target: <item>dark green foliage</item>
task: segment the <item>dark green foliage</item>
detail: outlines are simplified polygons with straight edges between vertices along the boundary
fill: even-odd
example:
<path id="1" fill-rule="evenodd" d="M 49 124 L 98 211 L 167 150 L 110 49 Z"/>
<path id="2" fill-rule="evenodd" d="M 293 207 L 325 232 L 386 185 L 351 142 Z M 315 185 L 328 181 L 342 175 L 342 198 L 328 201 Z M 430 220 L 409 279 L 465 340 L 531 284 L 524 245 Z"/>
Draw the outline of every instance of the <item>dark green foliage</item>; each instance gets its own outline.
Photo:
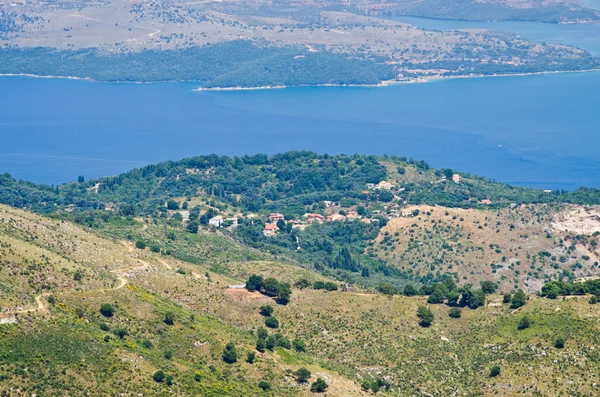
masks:
<path id="1" fill-rule="evenodd" d="M 309 280 L 305 279 L 301 279 L 294 284 L 295 287 L 301 290 L 307 288 L 311 286 L 312 284 Z"/>
<path id="2" fill-rule="evenodd" d="M 140 240 L 137 240 L 135 244 L 136 248 L 143 250 L 146 248 L 146 243 L 144 241 Z"/>
<path id="3" fill-rule="evenodd" d="M 265 328 L 261 327 L 257 330 L 257 337 L 260 339 L 266 339 L 268 336 L 268 332 Z"/>
<path id="4" fill-rule="evenodd" d="M 484 306 L 485 302 L 485 295 L 482 290 L 472 290 L 470 286 L 466 285 L 464 288 L 459 304 L 464 307 L 468 307 L 471 309 L 476 309 L 479 307 Z"/>
<path id="5" fill-rule="evenodd" d="M 533 323 L 533 321 L 526 315 L 524 316 L 523 316 L 519 322 L 518 327 L 519 330 L 523 330 L 529 328 Z"/>
<path id="6" fill-rule="evenodd" d="M 300 352 L 306 352 L 306 343 L 303 341 L 299 339 L 294 339 L 293 342 L 293 346 L 295 351 Z"/>
<path id="7" fill-rule="evenodd" d="M 144 339 L 142 343 L 143 346 L 147 349 L 151 349 L 153 348 L 153 344 L 150 340 L 146 339 Z"/>
<path id="8" fill-rule="evenodd" d="M 424 306 L 419 306 L 417 312 L 417 316 L 420 320 L 419 324 L 423 327 L 429 327 L 433 323 L 434 317 L 433 312 L 432 314 L 431 310 Z"/>
<path id="9" fill-rule="evenodd" d="M 178 210 L 179 208 L 179 203 L 176 201 L 172 199 L 171 199 L 167 201 L 167 209 L 170 210 Z"/>
<path id="10" fill-rule="evenodd" d="M 262 287 L 262 284 L 263 280 L 262 276 L 256 275 L 251 275 L 246 283 L 246 289 L 251 292 L 256 291 L 260 291 Z"/>
<path id="11" fill-rule="evenodd" d="M 593 305 L 594 305 L 598 303 L 598 297 L 595 295 L 594 295 L 590 298 L 589 303 Z"/>
<path id="12" fill-rule="evenodd" d="M 416 288 L 415 288 L 413 284 L 407 284 L 404 288 L 404 295 L 409 296 L 414 296 L 418 294 L 418 292 Z"/>
<path id="13" fill-rule="evenodd" d="M 508 293 L 507 293 L 503 295 L 503 303 L 506 304 L 511 302 L 512 298 L 512 294 Z"/>
<path id="14" fill-rule="evenodd" d="M 159 370 L 154 373 L 153 378 L 155 382 L 160 383 L 164 381 L 166 377 L 166 375 L 163 370 Z"/>
<path id="15" fill-rule="evenodd" d="M 110 331 L 110 329 L 109 325 L 105 323 L 101 323 L 100 325 L 100 329 L 103 331 L 108 332 Z"/>
<path id="16" fill-rule="evenodd" d="M 299 383 L 305 383 L 309 380 L 311 376 L 311 372 L 307 369 L 303 367 L 295 371 L 294 375 Z"/>
<path id="17" fill-rule="evenodd" d="M 261 381 L 258 383 L 258 387 L 264 391 L 269 391 L 271 389 L 271 385 L 270 382 L 265 381 Z"/>
<path id="18" fill-rule="evenodd" d="M 523 290 L 519 289 L 513 296 L 511 300 L 511 308 L 515 309 L 524 306 L 526 303 L 528 298 L 527 297 Z"/>
<path id="19" fill-rule="evenodd" d="M 490 377 L 495 377 L 499 376 L 501 372 L 501 368 L 499 366 L 495 365 L 496 366 L 492 366 L 490 370 Z"/>
<path id="20" fill-rule="evenodd" d="M 268 305 L 265 305 L 260 307 L 260 314 L 267 317 L 272 315 L 274 310 L 272 306 Z"/>
<path id="21" fill-rule="evenodd" d="M 248 352 L 247 356 L 246 361 L 247 362 L 251 364 L 255 362 L 256 356 L 257 355 L 253 352 Z"/>
<path id="22" fill-rule="evenodd" d="M 119 327 L 114 330 L 114 334 L 120 338 L 120 339 L 124 339 L 129 333 L 128 332 L 125 328 Z"/>
<path id="23" fill-rule="evenodd" d="M 262 353 L 264 352 L 267 346 L 266 347 L 266 343 L 265 339 L 257 339 L 256 346 L 256 350 Z"/>
<path id="24" fill-rule="evenodd" d="M 47 298 L 48 303 L 52 305 L 56 304 L 56 299 L 53 295 L 49 295 Z"/>
<path id="25" fill-rule="evenodd" d="M 284 47 L 272 47 L 246 40 L 237 40 L 204 47 L 192 47 L 181 50 L 144 51 L 108 55 L 99 50 L 90 49 L 59 51 L 41 48 L 21 49 L 4 49 L 0 55 L 0 73 L 28 74 L 83 77 L 101 81 L 121 82 L 154 81 L 203 81 L 206 87 L 239 87 L 311 85 L 324 84 L 374 84 L 394 78 L 393 68 L 386 64 L 349 58 L 325 51 L 311 52 L 303 47 L 290 46 Z M 156 65 L 149 69 L 147 65 Z"/>
<path id="26" fill-rule="evenodd" d="M 101 305 L 100 312 L 103 316 L 108 317 L 112 317 L 114 314 L 115 310 L 113 305 L 108 303 L 105 303 Z"/>
<path id="27" fill-rule="evenodd" d="M 449 317 L 454 318 L 456 319 L 461 317 L 462 313 L 461 309 L 456 307 L 452 307 L 454 308 L 450 308 L 449 313 L 448 312 Z"/>
<path id="28" fill-rule="evenodd" d="M 496 292 L 497 288 L 497 284 L 491 281 L 480 281 L 481 286 L 481 290 L 486 294 L 492 294 Z"/>
<path id="29" fill-rule="evenodd" d="M 235 346 L 231 342 L 226 345 L 226 346 L 223 352 L 222 357 L 223 361 L 224 361 L 229 364 L 234 364 L 237 360 L 237 352 Z"/>
<path id="30" fill-rule="evenodd" d="M 279 321 L 274 317 L 269 317 L 265 318 L 265 325 L 269 328 L 275 329 L 279 327 Z"/>
<path id="31" fill-rule="evenodd" d="M 324 379 L 320 378 L 317 378 L 317 380 L 311 384 L 311 391 L 314 392 L 321 393 L 326 391 L 328 387 L 328 386 Z"/>
<path id="32" fill-rule="evenodd" d="M 170 325 L 174 325 L 175 317 L 174 313 L 170 311 L 169 311 L 165 313 L 164 321 L 165 324 Z"/>
<path id="33" fill-rule="evenodd" d="M 391 295 L 395 295 L 399 293 L 398 289 L 391 284 L 387 282 L 383 282 L 385 283 L 381 283 L 378 287 L 378 291 L 383 294 L 393 296 Z"/>
<path id="34" fill-rule="evenodd" d="M 170 360 L 172 359 L 173 355 L 171 351 L 167 350 L 168 351 L 164 351 L 163 355 L 165 359 Z"/>
<path id="35" fill-rule="evenodd" d="M 564 348 L 565 342 L 566 344 L 566 339 L 563 337 L 559 337 L 555 339 L 554 344 L 555 348 L 560 349 Z"/>

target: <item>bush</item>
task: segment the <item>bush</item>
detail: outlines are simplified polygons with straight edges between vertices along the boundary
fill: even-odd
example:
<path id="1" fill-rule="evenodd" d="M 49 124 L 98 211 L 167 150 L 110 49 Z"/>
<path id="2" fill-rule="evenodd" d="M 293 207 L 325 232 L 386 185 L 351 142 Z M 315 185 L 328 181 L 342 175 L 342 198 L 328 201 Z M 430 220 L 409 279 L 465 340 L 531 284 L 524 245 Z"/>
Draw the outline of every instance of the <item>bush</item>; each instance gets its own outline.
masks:
<path id="1" fill-rule="evenodd" d="M 166 374 L 161 370 L 159 370 L 154 373 L 153 378 L 155 382 L 160 383 L 164 381 L 166 377 Z"/>
<path id="2" fill-rule="evenodd" d="M 137 248 L 143 250 L 146 248 L 146 243 L 144 241 L 140 240 L 138 240 L 135 245 L 136 247 Z"/>
<path id="3" fill-rule="evenodd" d="M 554 344 L 555 348 L 561 349 L 564 348 L 565 342 L 566 344 L 566 339 L 563 337 L 559 337 L 555 340 Z"/>
<path id="4" fill-rule="evenodd" d="M 503 303 L 505 304 L 510 303 L 512 299 L 512 295 L 509 293 L 505 294 L 504 293 L 503 299 Z"/>
<path id="5" fill-rule="evenodd" d="M 164 323 L 168 325 L 174 325 L 174 321 L 175 317 L 173 312 L 169 311 L 165 313 Z"/>
<path id="6" fill-rule="evenodd" d="M 160 251 L 160 247 L 157 245 L 152 245 L 150 249 L 151 249 L 151 251 L 155 253 L 159 253 Z"/>
<path id="7" fill-rule="evenodd" d="M 142 343 L 143 346 L 147 349 L 151 349 L 153 348 L 153 344 L 150 340 L 146 339 L 144 339 Z"/>
<path id="8" fill-rule="evenodd" d="M 531 319 L 526 315 L 524 316 L 523 316 L 519 322 L 518 327 L 519 330 L 521 330 L 529 328 L 532 324 L 533 323 Z"/>
<path id="9" fill-rule="evenodd" d="M 326 391 L 326 390 L 328 387 L 327 383 L 321 378 L 317 378 L 317 380 L 311 384 L 311 391 L 320 393 Z"/>
<path id="10" fill-rule="evenodd" d="M 300 383 L 305 383 L 309 380 L 311 376 L 311 372 L 307 369 L 303 367 L 299 369 L 294 373 L 296 380 Z"/>
<path id="11" fill-rule="evenodd" d="M 511 308 L 516 309 L 521 307 L 524 306 L 527 301 L 527 297 L 523 290 L 519 289 L 514 295 L 511 300 Z"/>
<path id="12" fill-rule="evenodd" d="M 460 318 L 462 313 L 460 308 L 456 308 L 456 307 L 450 309 L 448 314 L 450 318 L 452 318 L 456 319 Z"/>
<path id="13" fill-rule="evenodd" d="M 100 325 L 100 329 L 103 331 L 107 332 L 111 330 L 110 329 L 109 325 L 105 323 L 101 323 Z"/>
<path id="14" fill-rule="evenodd" d="M 417 312 L 417 316 L 420 320 L 419 325 L 423 327 L 429 327 L 432 323 L 434 319 L 434 316 L 430 309 L 424 306 L 419 306 Z"/>
<path id="15" fill-rule="evenodd" d="M 52 305 L 56 304 L 56 300 L 54 296 L 52 295 L 48 296 L 47 299 L 48 303 Z"/>
<path id="16" fill-rule="evenodd" d="M 163 354 L 164 358 L 168 360 L 171 360 L 173 356 L 172 352 L 167 350 Z"/>
<path id="17" fill-rule="evenodd" d="M 589 303 L 593 305 L 594 305 L 598 303 L 598 297 L 594 295 L 590 298 Z"/>
<path id="18" fill-rule="evenodd" d="M 491 367 L 490 374 L 489 376 L 491 377 L 495 377 L 500 375 L 501 371 L 501 369 L 498 365 Z"/>
<path id="19" fill-rule="evenodd" d="M 253 352 L 248 352 L 246 361 L 251 364 L 255 362 L 256 356 L 257 355 Z"/>
<path id="20" fill-rule="evenodd" d="M 115 312 L 114 306 L 108 303 L 105 303 L 101 305 L 100 312 L 103 316 L 108 317 L 112 317 L 114 314 L 114 310 Z"/>
<path id="21" fill-rule="evenodd" d="M 262 353 L 265 351 L 266 347 L 266 343 L 264 339 L 258 339 L 256 343 L 256 350 Z"/>
<path id="22" fill-rule="evenodd" d="M 226 363 L 231 364 L 235 363 L 237 360 L 237 352 L 235 346 L 231 342 L 226 345 L 226 346 L 223 352 L 222 358 Z"/>
<path id="23" fill-rule="evenodd" d="M 128 335 L 128 331 L 124 328 L 118 328 L 114 330 L 114 334 L 120 338 L 121 339 Z"/>
<path id="24" fill-rule="evenodd" d="M 303 341 L 298 339 L 294 339 L 293 342 L 294 351 L 295 350 L 298 352 L 305 352 L 306 350 L 306 343 Z"/>
<path id="25" fill-rule="evenodd" d="M 272 314 L 274 310 L 272 306 L 268 305 L 265 305 L 260 307 L 260 314 L 267 317 L 272 315 Z"/>
<path id="26" fill-rule="evenodd" d="M 257 330 L 257 337 L 264 340 L 265 339 L 269 336 L 268 332 L 265 328 L 261 327 Z"/>
<path id="27" fill-rule="evenodd" d="M 391 284 L 386 282 L 382 282 L 378 287 L 378 291 L 383 294 L 391 296 L 399 293 L 399 291 Z"/>
<path id="28" fill-rule="evenodd" d="M 265 325 L 269 328 L 276 329 L 279 327 L 279 323 L 277 319 L 274 317 L 268 317 L 266 318 L 265 319 Z"/>
<path id="29" fill-rule="evenodd" d="M 263 391 L 267 391 L 271 389 L 271 384 L 269 382 L 265 381 L 261 381 L 258 383 L 258 387 L 262 389 Z"/>

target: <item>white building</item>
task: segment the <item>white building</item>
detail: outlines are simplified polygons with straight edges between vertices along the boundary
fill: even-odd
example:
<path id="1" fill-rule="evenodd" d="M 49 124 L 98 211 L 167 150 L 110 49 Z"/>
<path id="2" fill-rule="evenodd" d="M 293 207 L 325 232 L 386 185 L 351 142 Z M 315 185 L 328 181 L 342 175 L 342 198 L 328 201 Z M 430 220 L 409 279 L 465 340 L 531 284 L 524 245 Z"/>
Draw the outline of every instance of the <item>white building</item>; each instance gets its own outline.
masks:
<path id="1" fill-rule="evenodd" d="M 224 220 L 223 217 L 219 216 L 215 216 L 209 220 L 209 226 L 212 226 L 218 228 L 222 225 Z"/>

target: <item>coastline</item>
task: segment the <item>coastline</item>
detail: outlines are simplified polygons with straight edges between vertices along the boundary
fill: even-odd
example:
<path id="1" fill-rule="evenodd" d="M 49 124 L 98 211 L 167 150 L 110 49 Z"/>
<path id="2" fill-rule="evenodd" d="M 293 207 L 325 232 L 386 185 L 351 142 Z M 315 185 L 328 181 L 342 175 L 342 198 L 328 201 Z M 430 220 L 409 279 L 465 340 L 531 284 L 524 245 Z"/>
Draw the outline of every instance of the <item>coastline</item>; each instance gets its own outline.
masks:
<path id="1" fill-rule="evenodd" d="M 455 76 L 434 76 L 411 78 L 402 80 L 398 79 L 388 80 L 384 80 L 376 84 L 316 84 L 296 85 L 286 86 L 284 85 L 245 87 L 238 86 L 234 87 L 199 87 L 192 90 L 196 92 L 244 91 L 270 90 L 300 87 L 337 87 L 360 88 L 377 88 L 403 84 L 412 84 L 436 82 L 455 79 L 469 79 L 499 77 L 516 77 L 540 75 L 562 74 L 573 73 L 587 73 L 600 72 L 600 68 L 594 69 L 557 71 L 546 71 L 522 73 L 482 74 L 474 74 Z M 105 81 L 92 79 L 87 77 L 65 76 L 39 75 L 27 73 L 0 73 L 0 77 L 24 77 L 46 79 L 60 79 L 86 81 L 93 82 L 111 84 L 148 84 L 176 82 L 182 82 L 191 83 L 195 81 L 176 80 L 178 81 L 154 81 L 150 82 L 136 81 Z"/>

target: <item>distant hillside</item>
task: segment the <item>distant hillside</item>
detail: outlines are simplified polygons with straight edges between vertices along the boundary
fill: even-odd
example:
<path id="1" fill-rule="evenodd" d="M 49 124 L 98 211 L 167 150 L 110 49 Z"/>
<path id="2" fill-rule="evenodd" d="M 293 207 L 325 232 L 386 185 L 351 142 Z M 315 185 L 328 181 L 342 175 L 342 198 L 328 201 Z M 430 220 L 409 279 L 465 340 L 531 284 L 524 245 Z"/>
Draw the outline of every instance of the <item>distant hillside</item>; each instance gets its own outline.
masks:
<path id="1" fill-rule="evenodd" d="M 6 175 L 0 177 L 0 202 L 33 210 L 76 222 L 113 238 L 140 242 L 193 264 L 211 264 L 216 271 L 227 273 L 226 260 L 281 260 L 349 283 L 375 288 L 383 282 L 390 282 L 399 288 L 410 282 L 427 285 L 451 276 L 459 284 L 493 279 L 505 289 L 522 288 L 537 292 L 545 280 L 556 277 L 569 279 L 597 273 L 594 247 L 578 254 L 567 249 L 579 233 L 572 225 L 557 231 L 551 224 L 554 216 L 559 216 L 564 204 L 597 205 L 600 201 L 599 191 L 585 188 L 574 192 L 550 192 L 506 185 L 451 170 L 432 170 L 426 163 L 399 157 L 324 155 L 307 152 L 291 152 L 270 157 L 265 155 L 237 157 L 203 156 L 149 166 L 114 177 L 70 183 L 53 188 L 17 181 Z M 413 215 L 414 205 L 435 206 L 435 211 L 421 207 L 419 215 Z M 162 227 L 172 227 L 168 234 Z M 147 224 L 142 231 L 139 222 Z"/>

